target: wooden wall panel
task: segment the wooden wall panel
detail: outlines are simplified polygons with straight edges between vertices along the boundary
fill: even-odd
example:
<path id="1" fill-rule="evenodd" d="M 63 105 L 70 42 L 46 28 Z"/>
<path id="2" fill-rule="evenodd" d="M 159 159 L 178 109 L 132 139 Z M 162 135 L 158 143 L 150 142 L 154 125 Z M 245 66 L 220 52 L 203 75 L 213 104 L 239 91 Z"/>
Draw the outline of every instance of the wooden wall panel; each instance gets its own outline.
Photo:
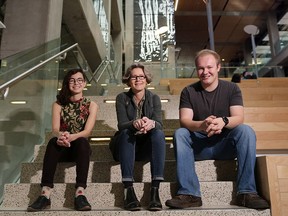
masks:
<path id="1" fill-rule="evenodd" d="M 256 175 L 259 188 L 259 193 L 263 195 L 266 199 L 270 201 L 271 205 L 271 210 L 272 216 L 286 216 L 288 211 L 288 155 L 274 155 L 272 156 L 262 156 L 257 158 L 257 170 Z"/>

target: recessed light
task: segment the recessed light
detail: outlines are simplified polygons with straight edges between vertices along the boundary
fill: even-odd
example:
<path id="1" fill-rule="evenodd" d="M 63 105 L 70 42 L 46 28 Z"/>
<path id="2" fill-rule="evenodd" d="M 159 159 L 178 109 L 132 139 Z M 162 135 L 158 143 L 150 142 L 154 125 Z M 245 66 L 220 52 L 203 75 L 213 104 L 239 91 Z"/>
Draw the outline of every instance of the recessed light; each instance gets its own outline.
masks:
<path id="1" fill-rule="evenodd" d="M 111 139 L 112 138 L 106 137 L 99 138 L 95 137 L 90 138 L 91 141 L 110 141 Z"/>
<path id="2" fill-rule="evenodd" d="M 169 99 L 161 99 L 162 104 L 163 103 L 165 103 L 169 102 Z"/>
<path id="3" fill-rule="evenodd" d="M 107 100 L 109 99 L 105 100 L 104 99 L 104 103 L 116 103 L 116 101 L 111 99 L 112 100 Z"/>
<path id="4" fill-rule="evenodd" d="M 20 105 L 25 104 L 28 102 L 26 101 L 12 101 L 9 103 L 16 105 Z"/>

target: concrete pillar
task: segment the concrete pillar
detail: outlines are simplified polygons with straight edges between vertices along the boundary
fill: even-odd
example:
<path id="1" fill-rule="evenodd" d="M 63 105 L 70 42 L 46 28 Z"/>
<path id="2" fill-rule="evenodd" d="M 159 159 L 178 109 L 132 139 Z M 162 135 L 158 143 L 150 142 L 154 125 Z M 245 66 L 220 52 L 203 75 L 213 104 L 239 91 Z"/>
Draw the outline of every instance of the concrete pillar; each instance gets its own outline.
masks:
<path id="1" fill-rule="evenodd" d="M 268 13 L 267 25 L 269 40 L 270 47 L 271 53 L 271 57 L 272 59 L 276 57 L 279 53 L 281 51 L 280 40 L 279 32 L 277 22 L 277 18 L 275 12 L 275 11 Z M 273 76 L 276 77 L 280 77 L 285 76 L 285 75 L 282 69 L 276 67 L 274 68 L 273 69 Z"/>
<path id="2" fill-rule="evenodd" d="M 278 28 L 277 24 L 277 20 L 275 12 L 271 12 L 268 14 L 267 25 L 268 31 L 269 41 L 271 52 L 272 58 L 276 56 L 280 51 L 280 41 Z"/>
<path id="3" fill-rule="evenodd" d="M 125 69 L 134 62 L 134 21 L 134 0 L 126 0 L 125 13 L 126 18 L 125 21 L 125 39 L 126 43 L 125 48 Z"/>
<path id="4" fill-rule="evenodd" d="M 63 20 L 70 32 L 73 36 L 79 45 L 92 71 L 95 71 L 107 55 L 107 52 L 100 25 L 97 18 L 93 5 L 93 1 L 83 0 L 64 0 L 63 6 Z"/>
<path id="5" fill-rule="evenodd" d="M 109 23 L 107 31 L 110 33 L 107 35 L 112 35 L 110 34 L 111 30 L 111 24 L 110 26 L 111 20 L 111 0 L 105 0 L 107 1 L 103 1 L 103 3 L 106 15 L 107 21 L 107 23 Z M 109 37 L 108 41 L 108 45 L 107 54 L 108 59 L 111 59 L 111 42 Z"/>
<path id="6" fill-rule="evenodd" d="M 123 49 L 125 41 L 124 38 L 124 19 L 122 9 L 122 0 L 118 0 L 116 1 L 112 1 L 111 4 L 111 23 L 113 27 L 111 31 L 112 40 L 114 49 L 115 61 L 117 66 L 116 77 L 119 81 L 121 84 L 122 72 L 124 68 L 123 69 Z"/>
<path id="7" fill-rule="evenodd" d="M 243 52 L 245 64 L 246 65 L 248 66 L 249 64 L 252 65 L 252 58 L 251 51 L 252 49 L 251 45 L 251 41 L 250 36 L 245 42 L 243 45 Z M 249 71 L 251 69 L 248 67 L 245 69 Z"/>
<path id="8" fill-rule="evenodd" d="M 14 0 L 10 0 L 6 2 L 5 18 L 4 23 L 7 27 L 3 31 L 2 42 L 1 40 L 0 58 L 2 59 L 28 49 L 42 44 L 46 42 L 60 37 L 61 29 L 62 12 L 63 0 L 28 0 L 22 1 Z"/>

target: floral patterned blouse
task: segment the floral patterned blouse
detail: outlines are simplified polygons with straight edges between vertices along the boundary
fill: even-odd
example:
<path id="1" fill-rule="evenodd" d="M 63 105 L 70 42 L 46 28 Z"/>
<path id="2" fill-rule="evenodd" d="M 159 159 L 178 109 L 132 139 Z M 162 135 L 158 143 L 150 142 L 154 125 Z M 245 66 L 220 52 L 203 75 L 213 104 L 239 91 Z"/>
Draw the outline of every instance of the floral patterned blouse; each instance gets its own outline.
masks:
<path id="1" fill-rule="evenodd" d="M 60 127 L 60 131 L 67 131 L 73 134 L 77 133 L 83 130 L 84 130 L 85 125 L 89 115 L 89 108 L 91 100 L 87 98 L 84 97 L 79 100 L 75 102 L 70 102 L 69 104 L 62 106 L 61 110 Z"/>

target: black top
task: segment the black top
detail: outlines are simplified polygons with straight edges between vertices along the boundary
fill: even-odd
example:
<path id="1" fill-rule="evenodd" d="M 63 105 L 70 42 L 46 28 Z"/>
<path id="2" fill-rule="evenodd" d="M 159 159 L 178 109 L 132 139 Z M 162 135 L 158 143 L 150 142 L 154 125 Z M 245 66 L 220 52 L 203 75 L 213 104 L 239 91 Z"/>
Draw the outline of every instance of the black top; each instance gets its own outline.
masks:
<path id="1" fill-rule="evenodd" d="M 211 92 L 204 90 L 202 86 L 200 81 L 197 82 L 185 87 L 181 92 L 179 108 L 187 108 L 192 109 L 194 114 L 193 116 L 193 120 L 198 121 L 203 120 L 209 116 L 214 115 L 217 117 L 230 116 L 230 112 L 229 107 L 237 105 L 243 106 L 243 102 L 242 95 L 241 91 L 238 85 L 232 82 L 225 81 L 223 80 L 219 80 L 219 83 L 216 89 Z"/>

